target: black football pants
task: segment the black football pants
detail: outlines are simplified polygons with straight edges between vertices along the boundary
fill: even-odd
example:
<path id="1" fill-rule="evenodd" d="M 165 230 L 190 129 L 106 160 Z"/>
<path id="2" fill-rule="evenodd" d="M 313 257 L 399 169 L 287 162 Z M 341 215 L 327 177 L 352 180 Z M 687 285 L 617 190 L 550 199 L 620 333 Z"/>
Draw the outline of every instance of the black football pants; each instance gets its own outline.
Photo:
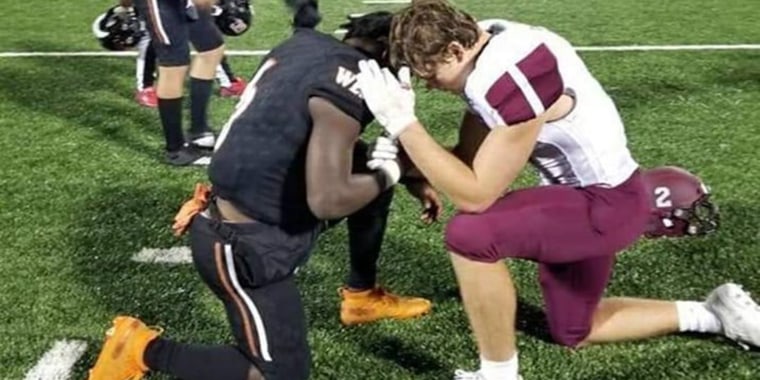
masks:
<path id="1" fill-rule="evenodd" d="M 329 225 L 334 225 L 337 221 L 298 234 L 288 233 L 278 227 L 262 223 L 223 223 L 211 217 L 208 211 L 195 217 L 190 230 L 192 254 L 195 266 L 201 277 L 217 297 L 223 302 L 236 344 L 219 346 L 204 346 L 184 344 L 160 338 L 151 344 L 145 354 L 146 364 L 152 369 L 186 380 L 207 380 L 214 379 L 247 380 L 252 365 L 268 380 L 304 380 L 310 377 L 310 355 L 305 317 L 301 298 L 293 277 L 295 270 L 307 260 L 320 232 Z M 358 288 L 375 286 L 376 266 L 393 192 L 389 190 L 383 193 L 364 208 L 347 217 L 351 263 L 348 286 Z M 359 148 L 354 161 L 364 164 L 363 148 Z"/>

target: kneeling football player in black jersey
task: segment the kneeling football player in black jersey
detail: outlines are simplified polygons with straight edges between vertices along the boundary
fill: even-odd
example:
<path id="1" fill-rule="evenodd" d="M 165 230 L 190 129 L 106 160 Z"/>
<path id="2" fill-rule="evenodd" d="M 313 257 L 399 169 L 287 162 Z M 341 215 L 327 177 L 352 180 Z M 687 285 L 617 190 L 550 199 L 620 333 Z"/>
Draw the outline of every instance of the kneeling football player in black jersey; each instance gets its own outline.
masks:
<path id="1" fill-rule="evenodd" d="M 158 332 L 132 317 L 117 317 L 89 379 L 95 380 L 141 378 L 149 369 L 183 379 L 236 379 L 299 380 L 309 378 L 310 359 L 304 310 L 293 274 L 308 258 L 320 233 L 343 218 L 347 219 L 351 268 L 346 286 L 342 288 L 341 322 L 352 325 L 386 318 L 403 319 L 419 316 L 430 310 L 429 300 L 397 296 L 376 285 L 376 266 L 395 183 L 401 179 L 403 173 L 394 144 L 380 137 L 372 153 L 358 138 L 373 117 L 362 100 L 355 77 L 359 61 L 368 57 L 384 61 L 392 14 L 382 11 L 351 19 L 344 27 L 348 30 L 342 41 L 314 30 L 320 19 L 315 0 L 295 0 L 294 34 L 266 55 L 219 138 L 209 169 L 211 188 L 199 185 L 192 200 L 186 202 L 176 217 L 175 233 L 189 230 L 194 263 L 203 280 L 224 303 L 236 342 L 232 345 L 206 346 L 184 344 L 160 337 Z M 407 188 L 427 206 L 424 217 L 430 220 L 437 218 L 441 204 L 436 192 L 424 181 L 409 181 Z"/>

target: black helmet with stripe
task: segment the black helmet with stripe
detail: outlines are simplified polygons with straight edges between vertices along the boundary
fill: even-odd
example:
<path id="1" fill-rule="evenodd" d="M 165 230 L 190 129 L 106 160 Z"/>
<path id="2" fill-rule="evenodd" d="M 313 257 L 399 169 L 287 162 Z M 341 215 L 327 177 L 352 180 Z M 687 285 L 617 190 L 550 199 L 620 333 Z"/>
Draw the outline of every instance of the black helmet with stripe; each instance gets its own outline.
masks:
<path id="1" fill-rule="evenodd" d="M 254 15 L 253 7 L 248 0 L 220 0 L 218 4 L 213 7 L 213 13 L 216 24 L 222 33 L 228 36 L 240 36 L 249 30 L 252 24 Z"/>
<path id="2" fill-rule="evenodd" d="M 116 51 L 122 51 L 136 46 L 146 33 L 144 25 L 138 18 L 133 8 L 115 6 L 110 8 L 104 13 L 99 15 L 94 21 L 92 25 L 92 32 L 105 49 Z"/>

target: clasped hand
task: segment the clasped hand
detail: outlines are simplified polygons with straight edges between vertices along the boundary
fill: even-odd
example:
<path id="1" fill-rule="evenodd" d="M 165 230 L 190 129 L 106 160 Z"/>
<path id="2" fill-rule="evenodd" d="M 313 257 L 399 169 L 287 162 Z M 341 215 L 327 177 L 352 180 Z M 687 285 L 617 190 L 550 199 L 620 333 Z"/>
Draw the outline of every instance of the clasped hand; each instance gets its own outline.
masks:
<path id="1" fill-rule="evenodd" d="M 398 78 L 387 68 L 381 68 L 375 60 L 363 60 L 358 63 L 360 71 L 356 78 L 363 97 L 369 109 L 386 132 L 388 137 L 394 140 L 408 127 L 417 121 L 415 113 L 415 96 L 411 83 L 411 74 L 408 67 L 402 67 L 398 73 Z"/>

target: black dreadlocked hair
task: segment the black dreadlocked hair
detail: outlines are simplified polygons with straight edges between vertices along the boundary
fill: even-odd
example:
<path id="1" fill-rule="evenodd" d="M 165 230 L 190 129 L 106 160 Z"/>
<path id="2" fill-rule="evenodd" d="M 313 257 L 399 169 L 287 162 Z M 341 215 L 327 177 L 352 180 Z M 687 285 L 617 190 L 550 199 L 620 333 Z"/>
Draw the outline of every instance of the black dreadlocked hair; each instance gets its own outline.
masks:
<path id="1" fill-rule="evenodd" d="M 285 0 L 286 5 L 292 9 L 294 13 L 293 24 L 294 27 L 315 28 L 321 20 L 321 14 L 319 13 L 317 0 Z"/>
<path id="2" fill-rule="evenodd" d="M 377 60 L 380 65 L 386 67 L 390 66 L 389 53 L 389 37 L 393 14 L 386 11 L 379 11 L 366 14 L 356 17 L 348 16 L 348 21 L 339 26 L 347 31 L 342 40 L 362 52 L 369 57 Z"/>
<path id="3" fill-rule="evenodd" d="M 343 40 L 372 58 L 376 59 L 387 66 L 388 60 L 388 43 L 393 14 L 386 11 L 378 11 L 355 17 L 347 17 L 348 21 L 339 26 L 346 30 Z M 319 13 L 317 0 L 285 0 L 286 5 L 294 11 L 293 26 L 297 28 L 315 28 L 321 20 L 321 14 Z"/>
<path id="4" fill-rule="evenodd" d="M 382 40 L 387 41 L 390 34 L 390 30 L 393 13 L 385 11 L 378 11 L 355 17 L 348 16 L 348 21 L 339 26 L 347 31 L 343 38 L 345 39 L 354 38 L 366 38 L 374 40 Z"/>

